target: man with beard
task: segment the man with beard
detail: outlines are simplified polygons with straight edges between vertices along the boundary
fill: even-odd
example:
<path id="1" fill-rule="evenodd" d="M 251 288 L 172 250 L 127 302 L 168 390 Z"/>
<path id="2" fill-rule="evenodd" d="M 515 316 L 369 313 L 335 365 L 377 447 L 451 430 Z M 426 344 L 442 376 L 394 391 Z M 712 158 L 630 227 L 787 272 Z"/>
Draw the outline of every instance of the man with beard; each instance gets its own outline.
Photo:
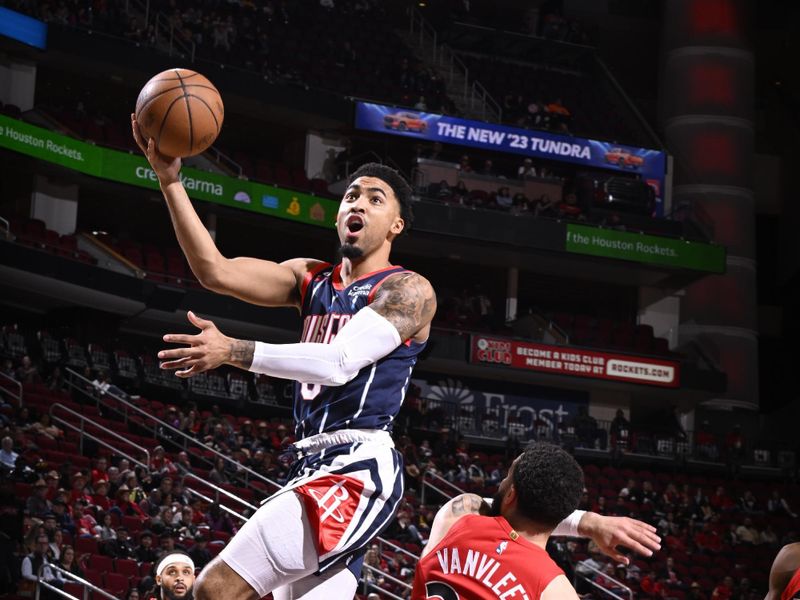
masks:
<path id="1" fill-rule="evenodd" d="M 654 528 L 644 523 L 626 518 L 605 517 L 576 510 L 584 487 L 583 471 L 570 455 L 555 445 L 534 443 L 513 462 L 490 505 L 475 494 L 463 494 L 448 502 L 435 516 L 428 543 L 417 566 L 411 600 L 423 600 L 427 598 L 486 600 L 509 597 L 549 600 L 578 599 L 577 595 L 563 572 L 547 554 L 545 547 L 550 534 L 591 537 L 614 560 L 627 563 L 628 559 L 615 547 L 622 545 L 648 556 L 660 547 Z"/>
<path id="2" fill-rule="evenodd" d="M 187 554 L 180 552 L 176 552 L 165 555 L 158 563 L 155 573 L 156 592 L 155 599 L 160 600 L 191 600 L 193 596 L 192 591 L 195 580 L 195 567 L 193 561 Z"/>
<path id="3" fill-rule="evenodd" d="M 160 351 L 161 368 L 174 370 L 183 379 L 227 364 L 254 372 L 296 381 L 294 399 L 295 443 L 291 449 L 297 458 L 286 486 L 266 502 L 201 573 L 195 592 L 199 600 L 235 599 L 256 600 L 274 591 L 277 599 L 298 598 L 312 591 L 320 597 L 352 597 L 355 593 L 366 546 L 391 519 L 403 495 L 402 458 L 389 435 L 405 395 L 412 370 L 427 341 L 436 305 L 434 289 L 424 277 L 389 262 L 393 241 L 411 226 L 411 187 L 397 171 L 376 163 L 361 166 L 350 178 L 335 220 L 342 259 L 339 265 L 302 257 L 280 263 L 248 257 L 227 258 L 220 252 L 193 207 L 180 178 L 181 160 L 159 154 L 155 140 L 144 140 L 132 114 L 133 136 L 152 166 L 161 188 L 180 244 L 194 274 L 205 288 L 261 306 L 296 308 L 304 321 L 299 344 L 275 344 L 233 339 L 222 334 L 213 323 L 188 312 L 189 321 L 202 331 L 196 335 L 166 334 L 164 341 L 187 346 Z"/>

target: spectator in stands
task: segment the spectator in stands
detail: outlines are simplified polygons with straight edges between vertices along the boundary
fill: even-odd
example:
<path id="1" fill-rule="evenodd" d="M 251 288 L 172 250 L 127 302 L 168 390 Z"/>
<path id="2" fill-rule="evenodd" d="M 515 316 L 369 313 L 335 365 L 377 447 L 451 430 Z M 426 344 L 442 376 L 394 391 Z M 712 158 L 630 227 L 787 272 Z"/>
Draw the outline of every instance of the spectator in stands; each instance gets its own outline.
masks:
<path id="1" fill-rule="evenodd" d="M 197 411 L 191 408 L 183 419 L 180 428 L 183 432 L 191 436 L 197 437 L 202 428 L 202 424 L 198 418 Z"/>
<path id="2" fill-rule="evenodd" d="M 577 415 L 572 422 L 580 445 L 584 447 L 593 448 L 600 445 L 598 426 L 596 419 L 590 416 L 588 412 L 588 408 L 584 406 L 579 406 Z"/>
<path id="3" fill-rule="evenodd" d="M 104 512 L 102 511 L 98 513 L 98 523 L 94 528 L 94 532 L 95 536 L 100 542 L 104 542 L 115 539 L 117 534 L 113 526 L 110 512 Z"/>
<path id="4" fill-rule="evenodd" d="M 723 486 L 717 486 L 714 494 L 709 498 L 709 502 L 712 508 L 717 512 L 726 512 L 735 508 L 735 504 L 728 494 Z"/>
<path id="5" fill-rule="evenodd" d="M 202 533 L 197 532 L 194 536 L 194 545 L 189 549 L 188 553 L 194 562 L 197 569 L 201 570 L 211 561 L 212 557 L 210 552 L 207 547 L 207 537 Z"/>
<path id="6" fill-rule="evenodd" d="M 462 173 L 471 173 L 473 170 L 471 164 L 469 155 L 463 154 L 460 160 L 459 168 Z"/>
<path id="7" fill-rule="evenodd" d="M 66 503 L 60 499 L 55 499 L 52 503 L 52 510 L 55 516 L 56 522 L 59 529 L 67 531 L 71 534 L 74 534 L 75 530 L 75 526 L 74 522 L 66 509 Z"/>
<path id="8" fill-rule="evenodd" d="M 29 384 L 40 383 L 41 379 L 38 368 L 31 360 L 30 356 L 24 355 L 19 366 L 16 371 L 16 379 L 24 384 Z"/>
<path id="9" fill-rule="evenodd" d="M 226 460 L 221 457 L 217 457 L 214 462 L 214 467 L 209 472 L 208 479 L 217 485 L 228 484 L 230 480 L 226 471 L 225 464 Z"/>
<path id="10" fill-rule="evenodd" d="M 87 479 L 82 471 L 77 471 L 72 475 L 71 482 L 71 487 L 69 497 L 69 502 L 72 504 L 79 500 L 85 501 L 87 505 L 92 503 L 92 498 L 86 491 L 86 485 Z"/>
<path id="11" fill-rule="evenodd" d="M 63 437 L 63 431 L 55 425 L 51 423 L 51 419 L 49 413 L 43 412 L 37 421 L 27 426 L 24 430 L 47 437 L 50 439 L 55 440 Z"/>
<path id="12" fill-rule="evenodd" d="M 557 203 L 547 194 L 543 194 L 536 204 L 534 211 L 534 216 L 537 217 L 541 216 L 546 217 L 555 218 L 557 215 Z"/>
<path id="13" fill-rule="evenodd" d="M 505 210 L 510 210 L 513 204 L 513 198 L 508 187 L 504 186 L 499 189 L 495 197 L 495 201 L 500 209 Z"/>
<path id="14" fill-rule="evenodd" d="M 125 483 L 118 488 L 116 496 L 116 509 L 124 516 L 135 516 L 144 521 L 147 517 L 145 511 L 141 508 L 139 504 L 131 500 L 131 490 Z"/>
<path id="15" fill-rule="evenodd" d="M 60 366 L 55 366 L 47 380 L 46 384 L 49 390 L 57 392 L 61 391 L 65 389 L 65 381 Z"/>
<path id="16" fill-rule="evenodd" d="M 425 543 L 417 527 L 412 523 L 410 514 L 406 511 L 399 511 L 395 520 L 389 527 L 386 534 L 389 538 L 405 543 L 414 543 L 423 546 Z"/>
<path id="17" fill-rule="evenodd" d="M 111 506 L 111 502 L 108 496 L 108 490 L 109 486 L 107 480 L 101 479 L 96 482 L 94 486 L 94 493 L 91 498 L 92 498 L 91 503 L 104 511 L 110 510 Z"/>
<path id="18" fill-rule="evenodd" d="M 779 490 L 775 489 L 771 492 L 771 495 L 767 502 L 767 512 L 772 515 L 786 515 L 797 519 L 797 514 L 792 511 L 789 506 L 787 501 L 781 496 Z"/>
<path id="19" fill-rule="evenodd" d="M 490 177 L 495 177 L 497 174 L 494 167 L 492 159 L 485 159 L 482 167 L 479 174 Z"/>
<path id="20" fill-rule="evenodd" d="M 175 513 L 172 522 L 172 528 L 178 533 L 180 537 L 185 539 L 192 538 L 196 535 L 197 529 L 193 517 L 193 510 L 191 506 L 183 506 L 180 510 Z"/>
<path id="21" fill-rule="evenodd" d="M 214 503 L 209 506 L 209 510 L 206 516 L 206 522 L 212 531 L 222 531 L 233 535 L 237 532 L 237 528 L 227 513 L 223 511 L 218 503 Z"/>
<path id="22" fill-rule="evenodd" d="M 131 541 L 127 527 L 119 525 L 116 529 L 116 537 L 107 541 L 102 547 L 103 553 L 113 558 L 128 559 L 136 559 L 136 549 Z"/>
<path id="23" fill-rule="evenodd" d="M 627 482 L 626 486 L 621 489 L 619 493 L 619 497 L 624 499 L 625 501 L 637 503 L 641 502 L 641 493 L 635 480 L 630 478 Z"/>
<path id="24" fill-rule="evenodd" d="M 732 577 L 726 576 L 714 589 L 711 596 L 711 600 L 728 600 L 732 598 L 734 593 L 734 585 Z"/>
<path id="25" fill-rule="evenodd" d="M 467 469 L 467 478 L 471 485 L 481 489 L 485 486 L 486 476 L 484 471 L 480 463 L 480 456 L 476 454 L 471 457 L 471 460 Z"/>
<path id="26" fill-rule="evenodd" d="M 755 515 L 763 513 L 759 509 L 757 500 L 751 490 L 745 490 L 745 491 L 739 501 L 739 506 L 744 513 Z"/>
<path id="27" fill-rule="evenodd" d="M 24 581 L 29 582 L 29 589 L 32 590 L 37 581 L 41 580 L 60 588 L 62 584 L 55 571 L 49 567 L 51 559 L 48 553 L 49 547 L 49 542 L 46 535 L 41 535 L 36 538 L 36 544 L 34 550 L 23 559 L 21 567 L 21 574 Z M 41 588 L 41 598 L 53 598 L 58 596 L 49 590 Z M 41 577 L 38 575 L 41 571 Z"/>
<path id="28" fill-rule="evenodd" d="M 177 472 L 177 469 L 169 458 L 167 457 L 163 446 L 159 445 L 154 448 L 151 459 L 150 471 L 154 475 L 162 475 L 166 474 L 173 475 Z"/>
<path id="29" fill-rule="evenodd" d="M 182 451 L 178 453 L 176 462 L 174 464 L 177 470 L 177 475 L 184 475 L 188 473 L 191 473 L 193 468 L 190 461 L 187 451 Z"/>
<path id="30" fill-rule="evenodd" d="M 741 543 L 751 545 L 757 545 L 761 543 L 761 534 L 753 525 L 752 519 L 750 517 L 746 517 L 741 525 L 736 528 L 736 535 Z"/>
<path id="31" fill-rule="evenodd" d="M 75 523 L 77 536 L 85 537 L 89 537 L 93 536 L 97 522 L 94 517 L 90 513 L 86 511 L 86 504 L 83 500 L 79 500 L 74 503 L 72 512 Z"/>
<path id="32" fill-rule="evenodd" d="M 138 562 L 148 562 L 152 563 L 156 561 L 158 557 L 158 552 L 153 547 L 153 534 L 148 529 L 141 532 L 139 539 L 139 544 L 135 550 L 135 557 Z"/>
<path id="33" fill-rule="evenodd" d="M 761 543 L 768 546 L 773 547 L 777 547 L 779 541 L 777 536 L 772 525 L 768 523 L 765 529 L 761 533 Z"/>
<path id="34" fill-rule="evenodd" d="M 14 443 L 12 438 L 9 436 L 4 436 L 2 439 L 0 453 L 0 465 L 8 469 L 14 469 L 18 458 L 19 454 L 13 450 Z"/>
<path id="35" fill-rule="evenodd" d="M 62 549 L 60 558 L 58 564 L 62 569 L 79 577 L 84 577 L 84 574 L 76 557 L 74 548 L 70 545 L 65 545 Z"/>
<path id="36" fill-rule="evenodd" d="M 25 512 L 31 516 L 42 517 L 51 511 L 51 503 L 46 499 L 47 489 L 47 483 L 42 479 L 38 479 L 33 485 L 33 493 L 26 501 L 26 505 Z"/>
<path id="37" fill-rule="evenodd" d="M 536 168 L 534 167 L 532 159 L 528 158 L 525 158 L 520 166 L 517 171 L 517 175 L 519 179 L 530 179 L 537 178 L 538 174 Z"/>

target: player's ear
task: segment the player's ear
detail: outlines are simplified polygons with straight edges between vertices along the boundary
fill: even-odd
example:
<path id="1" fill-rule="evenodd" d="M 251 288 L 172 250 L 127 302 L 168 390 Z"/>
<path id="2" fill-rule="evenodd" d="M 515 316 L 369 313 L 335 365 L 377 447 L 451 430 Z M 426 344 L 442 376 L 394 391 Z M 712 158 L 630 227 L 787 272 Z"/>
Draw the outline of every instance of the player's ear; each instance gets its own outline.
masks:
<path id="1" fill-rule="evenodd" d="M 156 575 L 155 579 L 156 585 L 160 586 L 162 581 L 162 579 L 161 575 Z"/>
<path id="2" fill-rule="evenodd" d="M 396 236 L 401 234 L 405 226 L 405 223 L 402 217 L 397 217 L 393 222 L 391 227 L 390 232 Z"/>

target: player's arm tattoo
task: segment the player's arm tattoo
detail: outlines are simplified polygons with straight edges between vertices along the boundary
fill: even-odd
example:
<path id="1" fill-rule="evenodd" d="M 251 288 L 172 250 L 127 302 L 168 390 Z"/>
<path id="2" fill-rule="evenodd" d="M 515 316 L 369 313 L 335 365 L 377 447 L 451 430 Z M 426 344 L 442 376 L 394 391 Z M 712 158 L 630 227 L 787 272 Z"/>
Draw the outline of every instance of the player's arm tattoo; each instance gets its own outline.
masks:
<path id="1" fill-rule="evenodd" d="M 436 299 L 434 291 L 430 283 L 423 277 L 414 273 L 404 273 L 392 277 L 386 280 L 377 291 L 375 300 L 370 304 L 371 308 L 391 322 L 398 331 L 402 340 L 407 340 L 415 335 L 432 320 L 436 310 Z"/>
<path id="2" fill-rule="evenodd" d="M 252 364 L 254 356 L 255 346 L 255 341 L 240 340 L 236 339 L 231 343 L 229 364 L 245 370 L 248 370 Z"/>
<path id="3" fill-rule="evenodd" d="M 462 494 L 454 499 L 450 504 L 451 511 L 454 516 L 461 516 L 467 514 L 480 514 L 481 512 L 483 502 L 482 498 L 474 494 Z"/>

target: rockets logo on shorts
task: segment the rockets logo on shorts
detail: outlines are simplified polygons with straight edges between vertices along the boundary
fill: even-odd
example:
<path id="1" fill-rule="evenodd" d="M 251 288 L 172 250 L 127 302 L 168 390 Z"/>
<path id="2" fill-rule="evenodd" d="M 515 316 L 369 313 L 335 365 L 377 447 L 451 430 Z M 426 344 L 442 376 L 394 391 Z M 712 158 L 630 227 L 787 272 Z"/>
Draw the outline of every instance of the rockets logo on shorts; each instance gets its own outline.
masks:
<path id="1" fill-rule="evenodd" d="M 364 483 L 353 477 L 338 475 L 319 477 L 294 489 L 299 493 L 305 505 L 310 524 L 315 534 L 318 553 L 321 556 L 336 548 L 345 536 L 359 507 L 364 489 Z"/>

